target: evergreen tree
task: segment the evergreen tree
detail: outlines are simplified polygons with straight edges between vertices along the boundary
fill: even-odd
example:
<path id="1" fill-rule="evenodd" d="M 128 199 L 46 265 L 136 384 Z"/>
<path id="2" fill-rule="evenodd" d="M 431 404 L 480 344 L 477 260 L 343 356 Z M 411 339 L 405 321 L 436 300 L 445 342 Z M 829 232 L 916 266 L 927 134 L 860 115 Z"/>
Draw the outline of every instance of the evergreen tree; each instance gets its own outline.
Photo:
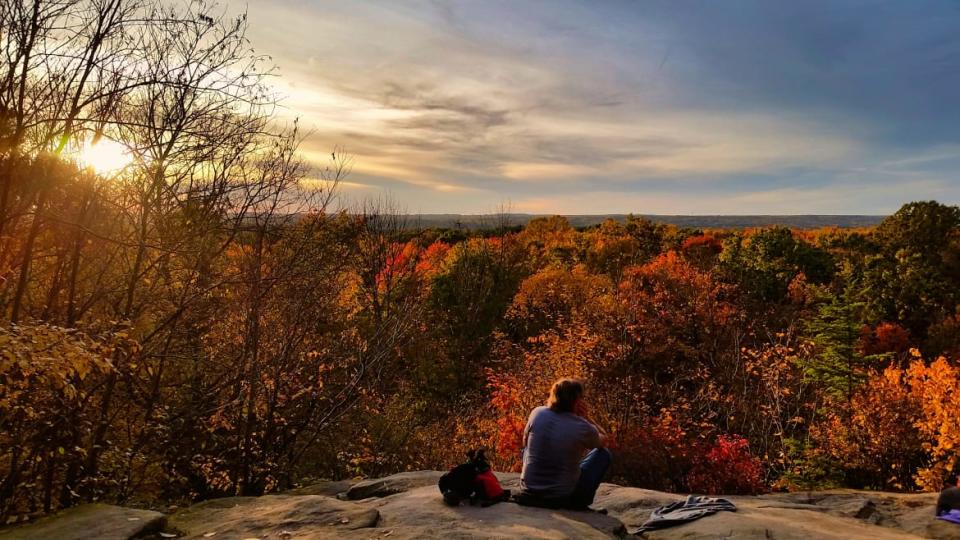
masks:
<path id="1" fill-rule="evenodd" d="M 833 296 L 821 305 L 816 316 L 807 325 L 806 329 L 815 347 L 815 353 L 803 362 L 802 367 L 807 378 L 819 385 L 829 394 L 838 398 L 845 399 L 849 402 L 858 383 L 864 379 L 866 368 L 881 359 L 882 355 L 864 355 L 858 348 L 860 331 L 863 326 L 860 315 L 864 308 L 864 303 L 854 300 L 854 287 L 847 287 L 841 294 Z"/>

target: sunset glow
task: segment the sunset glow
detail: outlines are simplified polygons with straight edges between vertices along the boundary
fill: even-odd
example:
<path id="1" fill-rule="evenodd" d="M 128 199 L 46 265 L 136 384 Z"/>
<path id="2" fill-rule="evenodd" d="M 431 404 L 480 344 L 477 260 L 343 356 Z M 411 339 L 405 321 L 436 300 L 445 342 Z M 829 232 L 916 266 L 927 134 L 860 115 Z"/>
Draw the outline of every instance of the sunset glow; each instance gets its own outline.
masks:
<path id="1" fill-rule="evenodd" d="M 79 156 L 79 162 L 85 167 L 91 168 L 101 175 L 109 176 L 118 172 L 130 165 L 132 158 L 127 148 L 120 144 L 109 139 L 104 138 L 95 143 L 85 142 Z"/>

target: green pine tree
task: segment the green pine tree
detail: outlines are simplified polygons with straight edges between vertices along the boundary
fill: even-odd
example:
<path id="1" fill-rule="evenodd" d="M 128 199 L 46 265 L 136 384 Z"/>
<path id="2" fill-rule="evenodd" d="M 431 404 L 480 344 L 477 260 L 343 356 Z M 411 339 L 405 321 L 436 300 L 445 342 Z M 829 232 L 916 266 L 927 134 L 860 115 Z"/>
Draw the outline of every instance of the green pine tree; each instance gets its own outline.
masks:
<path id="1" fill-rule="evenodd" d="M 859 334 L 863 325 L 861 315 L 865 303 L 854 300 L 853 287 L 848 287 L 840 294 L 832 297 L 821 305 L 817 315 L 807 325 L 806 330 L 815 346 L 815 354 L 804 361 L 802 367 L 808 379 L 818 384 L 834 397 L 850 401 L 856 387 L 866 377 L 866 368 L 880 360 L 881 355 L 863 355 L 858 349 Z"/>

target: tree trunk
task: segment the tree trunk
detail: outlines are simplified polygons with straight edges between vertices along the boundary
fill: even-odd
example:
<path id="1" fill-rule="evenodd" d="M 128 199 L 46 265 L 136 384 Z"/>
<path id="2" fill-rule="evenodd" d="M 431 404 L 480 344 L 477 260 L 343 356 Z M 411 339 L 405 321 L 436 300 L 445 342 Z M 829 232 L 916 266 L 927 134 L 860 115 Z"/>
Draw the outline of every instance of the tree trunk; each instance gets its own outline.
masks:
<path id="1" fill-rule="evenodd" d="M 11 311 L 10 319 L 12 323 L 18 323 L 21 312 L 24 298 L 29 279 L 30 267 L 32 259 L 35 242 L 40 230 L 40 225 L 42 221 L 41 214 L 46 203 L 46 190 L 42 189 L 36 200 L 36 206 L 28 237 L 23 249 L 20 271 Z"/>

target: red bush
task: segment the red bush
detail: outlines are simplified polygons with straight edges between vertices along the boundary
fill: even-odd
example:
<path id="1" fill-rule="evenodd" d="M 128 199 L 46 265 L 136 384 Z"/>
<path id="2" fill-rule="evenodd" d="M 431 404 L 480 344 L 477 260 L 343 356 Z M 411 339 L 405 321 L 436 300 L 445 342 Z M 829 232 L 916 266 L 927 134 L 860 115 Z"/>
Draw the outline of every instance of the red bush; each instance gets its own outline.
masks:
<path id="1" fill-rule="evenodd" d="M 509 461 L 513 455 L 519 459 L 520 451 L 522 447 L 522 439 L 525 423 L 523 419 L 515 417 L 502 417 L 497 420 L 498 436 L 496 442 L 496 449 L 498 456 Z"/>
<path id="2" fill-rule="evenodd" d="M 684 430 L 674 418 L 667 413 L 652 420 L 644 427 L 616 436 L 615 471 L 616 479 L 644 488 L 675 492 L 691 492 L 707 494 L 755 494 L 765 491 L 762 462 L 751 453 L 746 439 L 736 435 L 720 435 L 713 444 Z"/>
<path id="3" fill-rule="evenodd" d="M 655 490 L 678 492 L 686 491 L 686 476 L 696 459 L 697 455 L 702 453 L 695 438 L 689 436 L 669 412 L 665 411 L 659 417 L 647 419 L 643 425 L 614 434 L 610 445 L 615 453 L 613 474 L 616 480 L 631 485 Z"/>
<path id="4" fill-rule="evenodd" d="M 746 439 L 736 435 L 722 435 L 717 438 L 715 445 L 706 453 L 704 461 L 698 460 L 688 477 L 689 491 L 708 494 L 756 494 L 765 491 L 765 486 L 761 461 L 751 453 Z"/>

